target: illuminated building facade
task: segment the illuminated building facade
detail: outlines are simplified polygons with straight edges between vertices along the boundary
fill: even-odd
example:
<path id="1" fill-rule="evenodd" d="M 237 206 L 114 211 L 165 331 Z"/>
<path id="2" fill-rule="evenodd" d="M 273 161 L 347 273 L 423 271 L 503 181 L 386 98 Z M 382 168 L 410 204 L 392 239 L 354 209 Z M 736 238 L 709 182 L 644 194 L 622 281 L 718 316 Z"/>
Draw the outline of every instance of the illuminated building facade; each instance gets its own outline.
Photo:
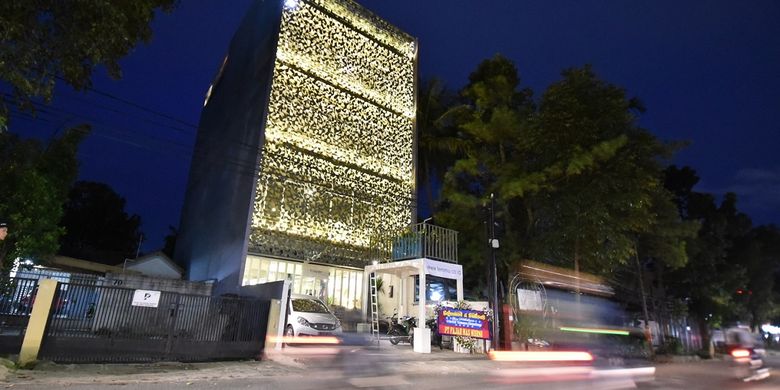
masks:
<path id="1" fill-rule="evenodd" d="M 190 279 L 216 279 L 224 286 L 261 283 L 286 278 L 292 279 L 295 292 L 316 294 L 347 308 L 359 306 L 363 266 L 371 262 L 367 256 L 376 238 L 410 224 L 414 215 L 416 57 L 417 41 L 349 0 L 281 0 L 256 2 L 233 39 L 229 53 L 208 94 L 201 120 L 176 256 L 190 261 Z M 229 231 L 214 231 L 215 224 Z"/>

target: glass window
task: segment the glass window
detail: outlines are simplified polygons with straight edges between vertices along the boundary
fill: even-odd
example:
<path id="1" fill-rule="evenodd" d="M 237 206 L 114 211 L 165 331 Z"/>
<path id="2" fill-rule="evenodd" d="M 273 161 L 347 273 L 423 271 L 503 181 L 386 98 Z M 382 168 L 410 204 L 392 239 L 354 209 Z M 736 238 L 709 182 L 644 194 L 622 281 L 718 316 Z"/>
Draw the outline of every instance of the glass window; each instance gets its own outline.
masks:
<path id="1" fill-rule="evenodd" d="M 266 259 L 261 259 L 260 263 L 259 282 L 260 283 L 264 283 L 268 282 L 268 274 L 270 261 Z"/>
<path id="2" fill-rule="evenodd" d="M 364 284 L 363 277 L 363 272 L 356 272 L 357 278 L 357 282 L 355 292 L 356 290 L 355 303 L 355 308 L 359 309 L 362 308 L 362 302 L 363 282 Z"/>
<path id="3" fill-rule="evenodd" d="M 356 304 L 355 302 L 357 286 L 357 272 L 352 271 L 354 272 L 350 272 L 350 282 L 349 295 L 349 299 L 347 307 L 351 309 L 355 308 Z"/>
<path id="4" fill-rule="evenodd" d="M 287 263 L 287 268 L 286 273 L 290 275 L 295 275 L 295 263 Z"/>
<path id="5" fill-rule="evenodd" d="M 426 301 L 432 302 L 436 302 L 444 300 L 453 301 L 457 299 L 457 284 L 456 280 L 443 278 L 430 275 L 426 275 Z M 413 299 L 416 304 L 419 300 L 419 275 L 414 275 L 414 282 L 415 290 Z"/>
<path id="6" fill-rule="evenodd" d="M 344 271 L 342 277 L 342 288 L 341 301 L 340 305 L 346 307 L 348 307 L 349 303 L 349 276 L 350 272 L 348 271 Z"/>
<path id="7" fill-rule="evenodd" d="M 318 313 L 329 313 L 329 311 L 325 305 L 318 300 L 312 299 L 293 299 L 292 302 L 293 310 L 297 312 Z"/>
<path id="8" fill-rule="evenodd" d="M 252 285 L 265 282 L 265 275 L 266 271 L 262 271 L 262 267 L 264 260 L 259 258 L 253 257 L 247 257 L 244 271 L 244 275 L 242 283 L 244 285 Z M 267 270 L 267 264 L 265 269 Z"/>
<path id="9" fill-rule="evenodd" d="M 335 296 L 334 294 L 335 284 L 335 270 L 331 269 L 329 273 L 328 286 L 327 285 L 328 293 L 328 297 L 331 298 Z"/>
<path id="10" fill-rule="evenodd" d="M 278 280 L 277 277 L 277 272 L 278 262 L 276 261 L 271 261 L 269 266 L 268 279 L 269 282 Z"/>
<path id="11" fill-rule="evenodd" d="M 293 291 L 296 293 L 301 293 L 303 287 L 302 286 L 302 277 L 299 273 L 294 276 L 293 287 Z"/>
<path id="12" fill-rule="evenodd" d="M 335 273 L 335 282 L 336 284 L 333 297 L 333 305 L 341 305 L 341 300 L 343 284 L 342 285 L 343 277 L 343 270 L 337 269 Z"/>
<path id="13" fill-rule="evenodd" d="M 362 307 L 363 272 L 354 270 L 329 267 L 315 266 L 316 271 L 313 275 L 303 276 L 303 264 L 297 262 L 277 260 L 273 260 L 266 258 L 248 256 L 246 261 L 243 285 L 251 285 L 288 279 L 292 280 L 292 292 L 315 296 L 330 305 L 342 306 L 349 309 L 358 309 Z"/>
<path id="14" fill-rule="evenodd" d="M 302 279 L 302 288 L 301 290 L 303 294 L 310 295 L 315 295 L 314 286 L 315 279 L 313 277 L 307 276 Z"/>
<path id="15" fill-rule="evenodd" d="M 329 287 L 328 286 L 328 280 L 326 279 L 319 279 L 317 282 L 319 283 L 319 287 L 318 296 L 323 302 L 328 302 L 328 296 L 329 298 L 328 291 Z"/>

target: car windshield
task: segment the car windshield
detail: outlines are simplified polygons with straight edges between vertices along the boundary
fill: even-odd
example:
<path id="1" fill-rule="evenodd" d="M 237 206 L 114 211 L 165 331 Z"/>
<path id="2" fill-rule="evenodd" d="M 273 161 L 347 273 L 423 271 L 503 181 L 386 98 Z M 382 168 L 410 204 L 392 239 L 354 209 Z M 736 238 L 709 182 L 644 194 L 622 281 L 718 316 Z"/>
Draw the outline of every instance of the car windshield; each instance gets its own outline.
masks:
<path id="1" fill-rule="evenodd" d="M 321 313 L 329 313 L 329 311 L 325 305 L 321 302 L 317 300 L 311 299 L 293 299 L 292 302 L 293 310 L 298 312 Z"/>

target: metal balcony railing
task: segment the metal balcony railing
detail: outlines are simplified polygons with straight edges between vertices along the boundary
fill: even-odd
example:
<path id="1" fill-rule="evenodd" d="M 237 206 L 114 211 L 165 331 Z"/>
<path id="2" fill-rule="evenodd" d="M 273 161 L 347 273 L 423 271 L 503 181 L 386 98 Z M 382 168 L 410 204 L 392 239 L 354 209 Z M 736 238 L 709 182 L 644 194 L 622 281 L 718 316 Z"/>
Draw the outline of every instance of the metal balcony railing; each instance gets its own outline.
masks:
<path id="1" fill-rule="evenodd" d="M 428 258 L 453 263 L 457 263 L 458 232 L 454 230 L 426 223 L 420 223 L 412 225 L 405 229 L 392 240 L 391 260 L 394 261 L 421 258 Z"/>

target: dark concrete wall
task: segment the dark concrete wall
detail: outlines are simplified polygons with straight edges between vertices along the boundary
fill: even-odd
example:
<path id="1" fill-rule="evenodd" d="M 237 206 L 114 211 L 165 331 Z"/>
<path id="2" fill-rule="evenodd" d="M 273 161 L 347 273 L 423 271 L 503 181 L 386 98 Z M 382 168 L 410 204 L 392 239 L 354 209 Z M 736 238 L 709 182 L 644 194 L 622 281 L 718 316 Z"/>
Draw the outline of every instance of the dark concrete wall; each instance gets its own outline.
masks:
<path id="1" fill-rule="evenodd" d="M 181 294 L 210 296 L 212 295 L 213 285 L 209 282 L 197 282 L 182 280 L 160 278 L 141 275 L 106 273 L 104 285 L 135 289 L 154 290 L 169 292 L 173 292 Z"/>
<path id="2" fill-rule="evenodd" d="M 255 285 L 244 286 L 240 287 L 239 292 L 240 296 L 264 299 L 282 299 L 284 292 L 285 283 L 284 279 L 279 281 L 271 282 Z"/>
<path id="3" fill-rule="evenodd" d="M 208 104 L 202 110 L 176 248 L 175 259 L 181 264 L 187 264 L 187 277 L 191 280 L 216 280 L 214 294 L 237 293 L 245 256 L 261 147 L 264 139 L 264 129 L 282 13 L 283 0 L 257 0 L 248 11 L 230 44 L 227 60 L 215 79 Z"/>

